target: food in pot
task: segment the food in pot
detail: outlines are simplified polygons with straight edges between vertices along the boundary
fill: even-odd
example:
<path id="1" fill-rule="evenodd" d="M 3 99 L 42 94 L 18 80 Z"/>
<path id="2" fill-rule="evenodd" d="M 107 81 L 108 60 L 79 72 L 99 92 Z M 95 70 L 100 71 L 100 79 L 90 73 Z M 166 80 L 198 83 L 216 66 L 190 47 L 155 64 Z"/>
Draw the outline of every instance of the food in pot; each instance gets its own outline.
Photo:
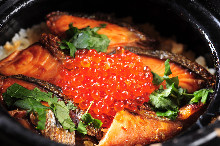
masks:
<path id="1" fill-rule="evenodd" d="M 214 92 L 215 78 L 205 68 L 193 62 L 182 56 L 163 51 L 156 50 L 152 39 L 148 39 L 145 35 L 124 25 L 119 25 L 106 21 L 93 19 L 88 17 L 80 17 L 61 12 L 53 12 L 47 16 L 47 25 L 52 34 L 43 33 L 39 41 L 21 51 L 16 51 L 0 62 L 1 84 L 2 103 L 8 109 L 9 113 L 19 121 L 22 125 L 55 141 L 66 144 L 73 145 L 82 144 L 115 145 L 144 145 L 157 142 L 162 142 L 171 138 L 183 130 L 196 121 L 199 116 L 203 113 L 207 105 L 210 100 L 209 95 Z"/>

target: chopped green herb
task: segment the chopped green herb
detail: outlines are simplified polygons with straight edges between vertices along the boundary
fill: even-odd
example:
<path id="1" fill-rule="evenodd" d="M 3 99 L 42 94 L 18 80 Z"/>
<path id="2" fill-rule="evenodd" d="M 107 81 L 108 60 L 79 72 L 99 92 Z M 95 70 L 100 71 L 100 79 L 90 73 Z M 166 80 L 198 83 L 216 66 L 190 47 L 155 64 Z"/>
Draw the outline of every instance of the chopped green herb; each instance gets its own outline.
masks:
<path id="1" fill-rule="evenodd" d="M 164 75 L 166 76 L 170 76 L 168 75 L 172 74 L 169 63 L 170 60 L 168 58 L 165 62 L 165 70 Z"/>
<path id="2" fill-rule="evenodd" d="M 99 120 L 98 119 L 94 119 L 91 115 L 89 112 L 88 114 L 88 112 L 90 108 L 93 103 L 94 102 L 92 102 L 87 110 L 82 116 L 78 125 L 77 131 L 81 132 L 79 133 L 87 134 L 87 132 L 86 127 L 90 125 L 91 125 L 95 128 L 97 128 L 97 129 L 101 127 L 103 123 Z"/>
<path id="3" fill-rule="evenodd" d="M 76 110 L 78 108 L 70 101 L 68 101 L 68 103 L 66 105 L 69 110 Z"/>
<path id="4" fill-rule="evenodd" d="M 175 120 L 177 116 L 179 111 L 177 110 L 179 109 L 175 109 L 173 110 L 161 111 L 157 111 L 156 114 L 157 116 L 161 116 L 166 117 L 172 120 Z"/>
<path id="5" fill-rule="evenodd" d="M 15 83 L 8 88 L 4 94 L 3 92 L 3 97 L 5 101 L 8 106 L 14 106 L 27 110 L 28 112 L 32 112 L 37 113 L 38 117 L 38 122 L 37 129 L 41 130 L 45 129 L 46 116 L 47 110 L 52 110 L 52 111 L 57 119 L 64 129 L 66 129 L 70 131 L 71 132 L 75 130 L 76 130 L 81 133 L 86 134 L 87 134 L 86 126 L 91 125 L 96 128 L 100 128 L 102 124 L 103 123 L 99 120 L 95 119 L 88 113 L 83 114 L 81 120 L 78 125 L 78 127 L 76 127 L 71 118 L 69 115 L 69 110 L 75 110 L 77 107 L 70 101 L 66 104 L 65 105 L 64 101 L 59 101 L 57 97 L 53 96 L 51 92 L 46 93 L 41 91 L 37 88 L 32 89 L 34 90 L 29 90 L 20 85 Z M 42 105 L 41 101 L 44 101 L 48 103 L 49 107 Z"/>
<path id="6" fill-rule="evenodd" d="M 170 88 L 164 89 L 160 89 L 154 92 L 150 95 L 150 103 L 153 105 L 155 109 L 165 110 L 174 109 L 175 109 L 179 106 L 170 98 L 168 98 L 172 91 L 172 86 L 168 87 Z"/>
<path id="7" fill-rule="evenodd" d="M 190 100 L 190 104 L 195 103 L 197 103 L 201 100 L 202 103 L 205 104 L 208 96 L 210 92 L 211 93 L 215 92 L 211 89 L 202 89 L 197 91 L 196 91 L 193 93 L 194 97 Z"/>
<path id="8" fill-rule="evenodd" d="M 153 80 L 152 83 L 156 85 L 160 85 L 164 80 L 164 78 L 153 72 L 151 72 L 153 76 Z"/>
<path id="9" fill-rule="evenodd" d="M 77 129 L 75 129 L 75 125 L 72 121 L 69 115 L 69 108 L 65 105 L 64 101 L 58 101 L 56 102 L 51 104 L 50 107 L 52 107 L 52 110 L 55 115 L 55 116 L 58 120 L 60 124 L 61 124 L 64 129 L 66 129 L 70 130 L 71 133 L 73 131 Z"/>
<path id="10" fill-rule="evenodd" d="M 178 76 L 170 78 L 168 76 L 172 74 L 169 63 L 169 60 L 165 60 L 165 70 L 164 75 L 165 76 L 161 77 L 157 74 L 153 72 L 152 71 L 153 77 L 153 83 L 156 85 L 160 85 L 164 80 L 166 83 L 166 89 L 164 89 L 162 85 L 160 86 L 158 90 L 154 91 L 150 96 L 150 101 L 149 101 L 153 108 L 156 112 L 157 116 L 163 116 L 169 118 L 173 120 L 177 117 L 178 110 L 181 105 L 181 104 L 186 103 L 192 104 L 193 103 L 197 103 L 201 101 L 204 105 L 205 104 L 209 93 L 215 92 L 211 89 L 203 89 L 196 91 L 192 94 L 190 94 L 186 93 L 186 90 L 180 87 L 179 86 L 179 81 Z"/>
<path id="11" fill-rule="evenodd" d="M 58 120 L 65 130 L 66 129 L 72 131 L 75 129 L 75 125 L 72 121 L 69 115 L 69 111 L 70 107 L 72 109 L 76 108 L 74 105 L 69 102 L 68 105 L 69 106 L 65 105 L 64 101 L 58 101 L 58 99 L 56 96 L 52 97 L 52 93 L 50 92 L 46 93 L 41 91 L 37 88 L 33 89 L 34 90 L 29 90 L 25 88 L 20 85 L 15 83 L 9 87 L 5 93 L 3 93 L 3 97 L 5 101 L 8 106 L 14 106 L 19 107 L 23 109 L 25 109 L 29 112 L 33 112 L 38 114 L 38 117 L 39 121 L 37 127 L 37 128 L 42 130 L 45 129 L 46 115 L 46 111 L 50 109 L 51 110 L 52 110 Z M 47 107 L 41 104 L 41 100 L 47 102 L 50 107 Z"/>
<path id="12" fill-rule="evenodd" d="M 84 134 L 84 135 L 87 134 L 87 128 L 86 130 L 87 125 L 86 125 L 81 121 L 79 121 L 77 129 L 78 132 Z"/>
<path id="13" fill-rule="evenodd" d="M 14 104 L 14 105 L 23 109 L 25 109 L 29 112 L 34 112 L 38 113 L 38 117 L 39 121 L 38 122 L 37 129 L 41 129 L 39 130 L 45 129 L 46 115 L 46 111 L 50 108 L 43 105 L 39 102 L 34 99 L 30 98 L 24 98 L 26 99 L 17 100 Z"/>
<path id="14" fill-rule="evenodd" d="M 107 50 L 108 44 L 109 46 L 110 41 L 106 35 L 102 34 L 98 34 L 97 31 L 101 29 L 106 27 L 106 24 L 100 24 L 100 27 L 98 27 L 90 28 L 90 26 L 80 29 L 76 28 L 78 27 L 73 27 L 73 23 L 69 24 L 69 28 L 66 32 L 66 39 L 59 42 L 60 44 L 60 48 L 63 49 L 69 49 L 70 51 L 70 56 L 74 57 L 74 55 L 77 49 L 94 49 L 99 52 L 106 52 Z"/>
<path id="15" fill-rule="evenodd" d="M 102 122 L 100 120 L 96 119 L 93 118 L 90 113 L 86 113 L 82 116 L 81 120 L 87 125 L 93 125 L 95 129 L 96 128 L 100 128 L 102 126 Z"/>

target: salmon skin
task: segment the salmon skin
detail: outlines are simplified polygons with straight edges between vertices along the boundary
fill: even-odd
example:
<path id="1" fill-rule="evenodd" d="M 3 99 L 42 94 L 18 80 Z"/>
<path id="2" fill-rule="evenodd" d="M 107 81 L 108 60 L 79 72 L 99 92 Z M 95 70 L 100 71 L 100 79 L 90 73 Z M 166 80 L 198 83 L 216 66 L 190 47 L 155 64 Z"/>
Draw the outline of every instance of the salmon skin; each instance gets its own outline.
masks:
<path id="1" fill-rule="evenodd" d="M 50 139 L 59 143 L 61 143 L 69 145 L 75 145 L 75 131 L 71 132 L 62 128 L 57 122 L 55 118 L 54 113 L 50 110 L 48 110 L 46 117 L 45 129 L 43 130 L 37 131 L 35 128 L 37 122 L 36 117 L 32 114 L 28 117 L 26 111 L 22 110 L 13 110 L 7 112 L 25 127 L 31 130 L 36 133 L 40 133 L 44 136 Z M 16 83 L 30 90 L 31 90 L 37 87 L 38 88 L 42 91 L 45 92 L 51 91 L 53 93 L 57 95 L 61 95 L 62 97 L 62 94 L 58 87 L 40 80 L 28 77 L 26 77 L 22 75 L 17 75 L 13 76 L 1 76 L 0 82 L 1 81 L 0 91 L 1 101 L 4 106 L 4 102 L 1 94 L 7 91 L 5 90 L 13 84 Z"/>
<path id="2" fill-rule="evenodd" d="M 195 104 L 191 105 L 187 105 L 181 108 L 179 113 L 177 119 L 173 121 L 166 118 L 157 117 L 155 112 L 151 110 L 147 109 L 143 106 L 135 113 L 124 110 L 117 113 L 116 114 L 112 123 L 110 127 L 104 135 L 99 144 L 101 146 L 125 145 L 131 146 L 136 145 L 145 145 L 153 143 L 162 142 L 167 140 L 173 137 L 194 123 L 197 119 L 203 113 L 206 106 L 203 104 Z"/>
<path id="3" fill-rule="evenodd" d="M 42 41 L 44 40 L 44 46 L 40 43 L 36 43 L 21 51 L 16 51 L 14 52 L 6 58 L 1 61 L 0 62 L 0 74 L 8 76 L 22 74 L 27 76 L 32 77 L 50 82 L 51 83 L 55 83 L 59 78 L 60 77 L 59 72 L 61 68 L 62 61 L 61 60 L 64 55 L 63 53 L 59 53 L 62 51 L 57 51 L 52 45 L 54 44 L 52 36 L 51 35 L 50 41 L 47 41 L 47 37 L 43 36 Z M 46 47 L 50 45 L 50 47 Z"/>
<path id="4" fill-rule="evenodd" d="M 53 12 L 47 15 L 47 25 L 51 32 L 56 35 L 60 36 L 61 38 L 65 36 L 65 31 L 69 28 L 69 24 L 72 23 L 74 27 L 76 27 L 80 29 L 85 27 L 90 26 L 91 28 L 100 26 L 100 24 L 107 24 L 105 28 L 100 29 L 98 32 L 99 34 L 103 34 L 107 36 L 109 38 L 110 42 L 107 53 L 112 51 L 119 46 L 132 46 L 141 47 L 147 49 L 151 49 L 155 48 L 156 44 L 155 40 L 151 39 L 147 37 L 142 33 L 136 29 L 126 24 L 116 25 L 118 24 L 110 23 L 112 19 L 108 17 L 107 20 L 103 20 L 103 14 L 102 17 L 102 21 L 97 15 L 87 16 L 79 16 L 81 17 L 71 15 L 65 12 Z"/>
<path id="5" fill-rule="evenodd" d="M 140 56 L 143 63 L 147 66 L 154 72 L 161 76 L 163 76 L 165 70 L 165 66 L 164 63 L 166 59 L 168 59 L 172 62 L 170 62 L 170 66 L 172 73 L 169 77 L 173 77 L 178 76 L 179 82 L 180 87 L 187 89 L 188 93 L 192 93 L 202 88 L 206 88 L 210 87 L 214 88 L 215 82 L 215 76 L 210 73 L 203 67 L 197 63 L 191 61 L 185 57 L 181 55 L 175 54 L 170 53 L 170 52 L 159 50 L 144 50 L 140 48 L 128 47 L 126 47 L 126 49 Z"/>

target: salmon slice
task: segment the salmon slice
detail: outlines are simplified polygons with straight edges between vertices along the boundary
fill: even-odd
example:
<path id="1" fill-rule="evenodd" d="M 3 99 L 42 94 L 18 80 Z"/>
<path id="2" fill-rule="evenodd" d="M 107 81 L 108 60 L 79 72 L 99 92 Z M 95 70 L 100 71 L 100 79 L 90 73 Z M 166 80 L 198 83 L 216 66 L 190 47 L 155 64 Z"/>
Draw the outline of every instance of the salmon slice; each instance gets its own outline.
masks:
<path id="1" fill-rule="evenodd" d="M 121 145 L 135 145 L 137 144 L 144 145 L 160 141 L 165 140 L 172 137 L 182 130 L 182 126 L 181 122 L 164 121 L 156 119 L 147 119 L 138 115 L 134 115 L 130 113 L 127 111 L 121 111 L 116 114 L 116 115 L 113 121 L 113 122 L 105 135 L 99 144 L 100 146 Z"/>
<path id="2" fill-rule="evenodd" d="M 178 65 L 172 62 L 170 62 L 170 68 L 172 72 L 172 74 L 168 77 L 174 77 L 178 76 L 179 80 L 179 86 L 180 86 L 185 89 L 190 93 L 192 93 L 195 91 L 200 89 L 201 88 L 201 84 L 205 82 L 204 81 L 203 79 L 196 78 L 194 74 L 190 73 L 189 70 L 185 69 Z M 140 59 L 142 59 L 143 63 L 147 66 L 151 68 L 151 70 L 161 76 L 165 75 L 164 74 L 165 69 L 165 65 L 164 64 L 165 60 L 160 60 L 156 58 L 148 57 L 144 56 Z"/>
<path id="3" fill-rule="evenodd" d="M 194 93 L 193 92 L 202 88 L 210 87 L 214 87 L 215 83 L 215 81 L 214 76 L 210 73 L 203 67 L 195 62 L 193 62 L 181 55 L 173 54 L 169 52 L 160 50 L 144 50 L 140 48 L 133 48 L 127 47 L 128 50 L 137 54 L 141 57 L 142 62 L 147 66 L 154 72 L 161 76 L 161 77 L 164 76 L 165 68 L 164 62 L 168 59 L 170 60 L 170 68 L 172 72 L 172 74 L 168 77 L 174 77 L 178 76 L 179 82 L 179 86 L 185 89 L 190 93 Z"/>
<path id="4" fill-rule="evenodd" d="M 26 49 L 21 51 L 17 51 L 12 54 L 8 57 L 0 62 L 0 74 L 6 75 L 6 76 L 10 75 L 14 75 L 21 74 L 43 80 L 53 83 L 58 79 L 59 79 L 59 72 L 61 68 L 61 64 L 48 50 L 43 48 L 41 44 L 37 43 L 32 45 Z"/>
<path id="5" fill-rule="evenodd" d="M 155 112 L 151 111 L 139 111 L 139 114 L 133 114 L 128 112 L 124 110 L 116 113 L 115 117 L 110 127 L 104 136 L 100 141 L 99 146 L 104 146 L 125 145 L 129 146 L 136 145 L 145 145 L 158 142 L 162 142 L 169 139 L 173 137 L 189 126 L 196 121 L 198 117 L 202 114 L 204 107 L 202 104 L 198 105 L 194 104 L 195 105 L 188 105 L 181 108 L 178 116 L 176 120 L 174 121 L 163 118 L 160 118 L 156 116 Z"/>
<path id="6" fill-rule="evenodd" d="M 94 17 L 90 18 L 86 17 L 79 17 L 70 15 L 66 13 L 60 12 L 54 12 L 47 15 L 47 25 L 51 32 L 56 35 L 60 36 L 64 36 L 64 32 L 69 28 L 69 24 L 73 22 L 73 26 L 79 28 L 79 29 L 84 28 L 88 26 L 92 27 L 91 28 L 100 26 L 100 24 L 107 24 L 107 26 L 106 27 L 99 30 L 98 33 L 106 35 L 110 40 L 110 43 L 108 48 L 108 52 L 110 52 L 115 48 L 118 46 L 137 46 L 145 48 L 152 48 L 151 45 L 153 45 L 154 40 L 148 39 L 145 35 L 131 27 L 120 26 L 106 21 L 99 20 L 95 20 Z"/>
<path id="7" fill-rule="evenodd" d="M 46 137 L 50 139 L 59 143 L 70 145 L 75 145 L 75 131 L 71 132 L 62 128 L 57 122 L 55 118 L 54 113 L 50 110 L 48 110 L 46 117 L 45 128 L 44 130 L 40 130 L 41 134 Z M 4 102 L 2 97 L 2 93 L 6 92 L 7 88 L 16 83 L 30 90 L 31 90 L 37 87 L 38 88 L 42 91 L 45 92 L 47 92 L 47 90 L 36 85 L 38 80 L 36 78 L 36 84 L 27 82 L 23 80 L 13 78 L 9 77 L 1 77 L 0 82 L 1 80 L 0 91 L 1 101 L 3 104 L 4 106 Z M 28 121 L 27 112 L 24 110 L 13 110 L 7 112 L 13 117 L 21 124 L 25 127 L 31 130 L 36 133 L 40 133 L 35 129 L 36 121 L 36 116 L 33 115 L 35 114 L 30 114 L 29 120 Z"/>

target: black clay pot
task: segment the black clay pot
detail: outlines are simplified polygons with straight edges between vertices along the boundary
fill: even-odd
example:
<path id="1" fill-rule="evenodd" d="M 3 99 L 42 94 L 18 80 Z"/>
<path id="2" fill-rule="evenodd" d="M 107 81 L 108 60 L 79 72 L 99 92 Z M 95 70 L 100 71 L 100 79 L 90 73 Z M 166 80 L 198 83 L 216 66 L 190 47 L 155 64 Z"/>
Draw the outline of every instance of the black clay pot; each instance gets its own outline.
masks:
<path id="1" fill-rule="evenodd" d="M 198 55 L 201 55 L 205 56 L 209 66 L 216 68 L 216 79 L 215 94 L 206 111 L 197 121 L 194 125 L 182 134 L 169 141 L 164 143 L 163 145 L 187 145 L 200 138 L 201 135 L 196 134 L 197 129 L 202 129 L 205 133 L 209 133 L 207 126 L 213 118 L 219 114 L 220 101 L 219 78 L 219 73 L 220 66 L 219 62 L 220 32 L 220 2 L 216 0 L 208 1 L 202 1 L 202 2 L 195 0 L 190 1 L 184 0 L 150 0 L 146 1 L 136 0 L 135 2 L 131 1 L 127 1 L 123 3 L 112 1 L 85 1 L 49 0 L 4 0 L 0 2 L 0 45 L 3 45 L 6 41 L 10 41 L 14 34 L 19 31 L 20 28 L 26 28 L 45 20 L 45 16 L 50 12 L 59 10 L 60 11 L 66 11 L 74 13 L 78 13 L 91 14 L 99 12 L 103 13 L 112 14 L 116 17 L 120 18 L 128 16 L 133 16 L 134 23 L 138 24 L 148 22 L 154 25 L 156 29 L 160 32 L 162 36 L 176 36 L 178 42 L 185 44 Z M 19 125 L 15 120 L 11 118 L 3 108 L 0 108 L 0 137 L 1 145 L 60 145 L 33 133 Z M 216 123 L 217 124 L 211 125 L 213 129 L 220 124 Z"/>

